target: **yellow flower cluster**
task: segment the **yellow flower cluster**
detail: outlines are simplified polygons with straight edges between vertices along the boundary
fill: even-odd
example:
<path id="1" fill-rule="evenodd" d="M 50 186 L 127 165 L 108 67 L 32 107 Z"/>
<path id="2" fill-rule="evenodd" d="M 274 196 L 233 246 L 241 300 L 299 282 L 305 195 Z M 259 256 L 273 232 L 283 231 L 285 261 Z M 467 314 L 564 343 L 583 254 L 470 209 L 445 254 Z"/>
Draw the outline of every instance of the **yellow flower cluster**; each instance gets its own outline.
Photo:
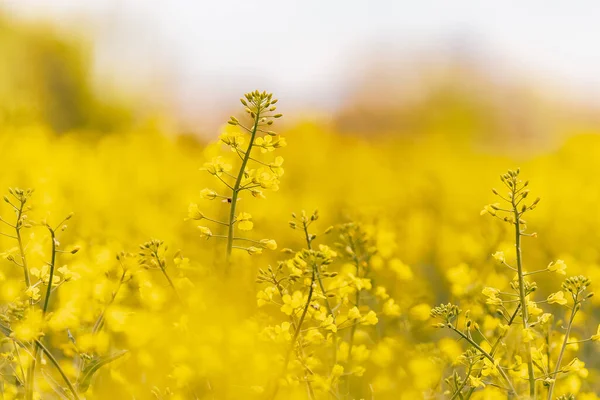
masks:
<path id="1" fill-rule="evenodd" d="M 594 295 L 586 292 L 591 283 L 588 278 L 580 275 L 567 278 L 562 285 L 563 290 L 550 294 L 545 301 L 535 301 L 534 294 L 538 289 L 536 282 L 531 281 L 531 276 L 547 272 L 566 275 L 567 264 L 562 260 L 553 261 L 544 269 L 528 272 L 524 269 L 522 238 L 536 236 L 526 232 L 525 214 L 534 209 L 539 202 L 539 198 L 527 205 L 529 181 L 520 181 L 520 169 L 502 175 L 501 180 L 508 190 L 504 195 L 494 188 L 493 193 L 507 204 L 496 203 L 485 207 L 481 214 L 489 214 L 511 225 L 515 236 L 515 263 L 510 262 L 503 251 L 495 252 L 492 257 L 515 276 L 507 287 L 499 288 L 487 286 L 481 291 L 490 312 L 499 315 L 501 319 L 485 316 L 483 332 L 477 318 L 468 309 L 463 320 L 459 319 L 460 310 L 454 305 L 448 304 L 433 308 L 431 317 L 444 321 L 435 325 L 439 328 L 448 328 L 468 343 L 468 351 L 460 358 L 462 373 L 458 367 L 446 381 L 448 388 L 445 393 L 452 398 L 470 398 L 477 391 L 485 393 L 490 385 L 503 388 L 508 397 L 537 399 L 542 398 L 553 399 L 557 381 L 564 382 L 574 377 L 586 379 L 588 372 L 584 363 L 575 357 L 568 364 L 563 362 L 567 351 L 577 352 L 580 343 L 597 340 L 594 335 L 582 341 L 572 338 L 575 319 L 583 304 Z M 570 310 L 567 321 L 553 320 L 553 314 L 547 313 L 540 307 L 543 303 L 565 306 Z"/>
<path id="2" fill-rule="evenodd" d="M 16 182 L 37 187 L 35 191 L 12 189 L 0 211 L 0 324 L 4 340 L 0 344 L 1 393 L 4 398 L 268 399 L 372 398 L 405 400 L 431 398 L 505 399 L 512 389 L 522 398 L 529 396 L 532 369 L 536 397 L 596 399 L 600 389 L 594 356 L 600 337 L 597 312 L 600 300 L 589 291 L 600 278 L 596 230 L 600 217 L 593 213 L 600 191 L 592 182 L 599 166 L 580 155 L 587 151 L 600 152 L 600 136 L 578 136 L 551 154 L 524 161 L 545 203 L 530 214 L 533 202 L 517 171 L 509 172 L 500 200 L 485 208 L 494 218 L 479 218 L 478 211 L 486 199 L 480 186 L 506 162 L 506 157 L 475 154 L 466 140 L 437 135 L 417 142 L 399 137 L 362 138 L 335 133 L 336 126 L 300 122 L 281 128 L 289 143 L 269 129 L 276 119 L 268 94 L 254 92 L 243 98 L 246 121 L 233 119 L 217 143 L 204 145 L 191 138 L 164 136 L 152 122 L 119 135 L 55 134 L 45 125 L 15 126 L 1 119 L 5 169 L 0 180 L 5 188 Z M 289 210 L 318 205 L 323 213 L 296 214 L 284 230 Z M 430 327 L 429 315 L 451 335 Z M 226 244 L 231 237 L 233 251 L 228 261 Z M 525 228 L 525 223 L 540 230 L 539 236 Z M 509 193 L 516 199 L 516 216 Z M 516 248 L 517 223 L 521 242 Z M 73 210 L 75 216 L 60 223 Z"/>

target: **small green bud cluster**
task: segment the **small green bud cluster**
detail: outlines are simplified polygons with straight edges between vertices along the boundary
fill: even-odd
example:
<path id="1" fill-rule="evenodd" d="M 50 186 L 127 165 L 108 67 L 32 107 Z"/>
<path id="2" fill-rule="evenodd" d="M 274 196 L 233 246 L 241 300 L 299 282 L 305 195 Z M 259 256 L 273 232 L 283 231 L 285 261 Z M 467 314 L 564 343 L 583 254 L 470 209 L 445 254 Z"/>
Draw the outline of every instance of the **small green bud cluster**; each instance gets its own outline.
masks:
<path id="1" fill-rule="evenodd" d="M 457 318 L 461 311 L 458 306 L 450 303 L 446 304 L 442 304 L 433 308 L 430 312 L 431 318 L 438 318 L 443 320 L 445 324 L 438 324 L 434 326 L 442 328 L 452 324 Z"/>
<path id="2" fill-rule="evenodd" d="M 273 125 L 273 119 L 277 119 L 282 117 L 282 114 L 264 114 L 268 112 L 274 112 L 278 108 L 274 105 L 279 101 L 272 98 L 272 93 L 267 93 L 266 91 L 260 92 L 257 89 L 256 91 L 245 94 L 244 98 L 241 98 L 240 101 L 245 108 L 245 112 L 249 114 L 251 118 L 260 118 L 259 124 L 269 125 Z M 240 125 L 240 121 L 232 115 L 227 123 L 234 126 Z M 266 132 L 270 135 L 273 136 L 277 135 L 273 132 Z"/>
<path id="3" fill-rule="evenodd" d="M 308 228 L 311 224 L 319 219 L 319 213 L 316 209 L 309 217 L 303 209 L 299 218 L 295 212 L 291 213 L 292 219 L 288 223 L 290 228 L 294 230 L 298 228 L 299 224 L 306 236 L 306 238 L 309 244 L 317 238 L 317 234 L 311 233 L 308 232 Z M 324 233 L 329 233 L 330 231 Z"/>
<path id="4" fill-rule="evenodd" d="M 523 281 L 525 294 L 526 296 L 536 291 L 538 287 L 536 282 L 530 282 L 525 280 Z M 519 281 L 515 280 L 510 283 L 511 288 L 516 292 L 520 291 L 519 290 Z"/>
<path id="5" fill-rule="evenodd" d="M 583 292 L 590 286 L 591 280 L 585 276 L 579 275 L 580 276 L 575 276 L 567 278 L 563 283 L 562 286 L 563 289 L 569 292 L 575 297 L 579 296 Z"/>
<path id="6" fill-rule="evenodd" d="M 141 266 L 151 269 L 163 269 L 165 265 L 164 253 L 168 250 L 168 246 L 164 244 L 163 240 L 154 239 L 139 246 L 140 250 L 141 250 L 138 254 L 139 257 L 138 262 Z"/>
<path id="7" fill-rule="evenodd" d="M 505 222 L 512 224 L 518 224 L 525 225 L 526 221 L 521 218 L 526 212 L 535 209 L 540 201 L 539 197 L 529 204 L 524 203 L 530 192 L 528 188 L 529 181 L 524 182 L 519 179 L 520 169 L 508 170 L 508 172 L 500 176 L 500 180 L 509 190 L 506 195 L 501 194 L 497 189 L 492 189 L 492 193 L 500 198 L 510 206 L 507 208 L 503 208 L 501 203 L 487 204 L 481 212 L 482 215 L 487 214 L 497 217 Z"/>
<path id="8" fill-rule="evenodd" d="M 556 400 L 576 400 L 576 397 L 574 395 L 569 393 L 570 394 L 564 394 L 556 398 Z"/>

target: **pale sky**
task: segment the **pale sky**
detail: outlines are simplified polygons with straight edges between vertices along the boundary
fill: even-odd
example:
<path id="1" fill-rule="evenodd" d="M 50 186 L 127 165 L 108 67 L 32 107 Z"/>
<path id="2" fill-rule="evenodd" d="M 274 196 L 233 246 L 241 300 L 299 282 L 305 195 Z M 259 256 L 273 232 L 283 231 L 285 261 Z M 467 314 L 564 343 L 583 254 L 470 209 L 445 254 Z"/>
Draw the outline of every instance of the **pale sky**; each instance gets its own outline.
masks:
<path id="1" fill-rule="evenodd" d="M 265 87 L 293 103 L 306 106 L 335 105 L 342 101 L 349 79 L 360 74 L 369 63 L 365 56 L 377 51 L 409 58 L 413 52 L 446 51 L 459 43 L 465 44 L 487 59 L 489 65 L 501 65 L 530 75 L 532 79 L 558 86 L 575 94 L 600 100 L 600 2 L 582 0 L 575 2 L 546 0 L 532 1 L 454 1 L 354 0 L 214 0 L 210 1 L 168 0 L 0 0 L 7 13 L 29 18 L 43 18 L 57 23 L 63 29 L 86 29 L 95 40 L 97 73 L 101 76 L 125 78 L 133 86 L 155 80 L 169 87 L 174 97 L 185 104 L 189 100 L 218 104 L 244 91 Z"/>

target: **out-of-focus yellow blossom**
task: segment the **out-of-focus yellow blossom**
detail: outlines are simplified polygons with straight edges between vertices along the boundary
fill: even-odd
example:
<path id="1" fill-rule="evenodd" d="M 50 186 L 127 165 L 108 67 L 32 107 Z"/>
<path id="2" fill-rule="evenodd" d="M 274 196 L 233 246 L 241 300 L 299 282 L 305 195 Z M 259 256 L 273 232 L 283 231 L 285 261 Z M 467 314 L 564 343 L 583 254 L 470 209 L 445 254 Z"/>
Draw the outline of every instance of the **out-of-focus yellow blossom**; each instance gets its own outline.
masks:
<path id="1" fill-rule="evenodd" d="M 424 321 L 428 319 L 430 315 L 431 308 L 428 304 L 424 303 L 422 303 L 415 306 L 410 309 L 410 316 L 414 319 L 418 321 Z"/>
<path id="2" fill-rule="evenodd" d="M 276 176 L 280 177 L 284 174 L 284 170 L 282 166 L 284 161 L 283 157 L 279 156 L 277 156 L 273 162 L 269 163 L 269 167 L 271 170 Z"/>
<path id="3" fill-rule="evenodd" d="M 550 322 L 553 317 L 552 314 L 549 313 L 545 313 L 538 317 L 538 319 L 539 323 L 543 325 L 548 324 L 546 323 Z"/>
<path id="4" fill-rule="evenodd" d="M 597 330 L 596 334 L 592 335 L 591 338 L 592 341 L 600 341 L 600 324 L 597 329 Z"/>
<path id="5" fill-rule="evenodd" d="M 252 217 L 249 213 L 245 212 L 239 213 L 236 219 L 238 227 L 238 229 L 246 231 L 252 230 L 253 226 Z"/>
<path id="6" fill-rule="evenodd" d="M 534 340 L 535 339 L 534 332 L 532 328 L 526 328 L 522 330 L 522 338 L 523 342 L 528 343 Z"/>
<path id="7" fill-rule="evenodd" d="M 201 198 L 209 200 L 213 200 L 219 195 L 214 190 L 207 188 L 205 188 L 201 190 L 200 195 Z"/>
<path id="8" fill-rule="evenodd" d="M 358 307 L 355 306 L 348 311 L 348 319 L 353 320 L 362 318 L 359 310 Z"/>
<path id="9" fill-rule="evenodd" d="M 245 249 L 248 253 L 250 255 L 255 255 L 262 254 L 262 248 L 259 248 L 254 246 L 250 246 Z"/>
<path id="10" fill-rule="evenodd" d="M 204 237 L 209 238 L 213 235 L 212 232 L 209 227 L 203 226 L 199 226 L 197 227 L 200 232 L 200 237 Z"/>
<path id="11" fill-rule="evenodd" d="M 334 377 L 340 377 L 344 372 L 344 367 L 341 365 L 337 364 L 332 368 L 331 375 Z"/>
<path id="12" fill-rule="evenodd" d="M 473 283 L 475 276 L 474 272 L 470 268 L 467 264 L 463 263 L 447 270 L 446 275 L 447 278 L 452 285 L 451 289 L 453 294 L 457 296 L 461 296 L 467 292 Z"/>
<path id="13" fill-rule="evenodd" d="M 364 325 L 376 325 L 378 322 L 377 314 L 373 311 L 371 309 L 366 315 L 362 317 L 361 322 Z"/>
<path id="14" fill-rule="evenodd" d="M 404 263 L 400 260 L 395 258 L 389 261 L 389 267 L 396 275 L 399 280 L 409 280 L 413 279 L 413 275 L 412 271 L 409 266 Z"/>
<path id="15" fill-rule="evenodd" d="M 395 303 L 395 299 L 389 298 L 383 305 L 382 312 L 384 315 L 391 316 L 400 316 L 401 314 L 401 310 L 399 305 Z"/>
<path id="16" fill-rule="evenodd" d="M 486 386 L 482 379 L 472 375 L 469 375 L 469 384 L 473 387 L 477 388 Z"/>
<path id="17" fill-rule="evenodd" d="M 544 312 L 543 311 L 540 307 L 539 308 L 536 302 L 532 301 L 528 301 L 527 304 L 527 308 L 530 315 L 535 317 L 540 315 Z"/>
<path id="18" fill-rule="evenodd" d="M 261 245 L 270 250 L 276 250 L 277 248 L 277 243 L 275 240 L 271 239 L 263 239 L 260 241 Z"/>
<path id="19" fill-rule="evenodd" d="M 257 292 L 257 303 L 259 307 L 261 307 L 268 303 L 270 303 L 273 299 L 273 297 L 277 291 L 278 290 L 274 287 L 266 287 L 266 288 Z"/>
<path id="20" fill-rule="evenodd" d="M 505 262 L 505 256 L 504 252 L 500 251 L 498 251 L 494 253 L 493 252 L 492 256 L 494 259 L 500 262 Z"/>
<path id="21" fill-rule="evenodd" d="M 291 295 L 287 294 L 282 297 L 283 304 L 281 307 L 281 311 L 288 315 L 292 315 L 297 308 L 301 307 L 304 303 L 304 296 L 300 291 L 296 291 Z"/>
<path id="22" fill-rule="evenodd" d="M 11 336 L 20 341 L 27 342 L 37 339 L 43 335 L 42 331 L 45 321 L 41 310 L 28 309 L 23 318 L 12 327 L 12 332 Z"/>
<path id="23" fill-rule="evenodd" d="M 331 315 L 329 315 L 321 322 L 320 326 L 327 330 L 329 330 L 332 332 L 337 332 L 338 329 Z M 367 319 L 368 316 L 364 318 L 365 324 L 370 324 L 370 321 L 372 321 L 372 317 L 371 319 Z M 376 320 L 373 324 L 374 324 L 378 323 L 377 322 Z"/>
<path id="24" fill-rule="evenodd" d="M 582 372 L 582 370 L 585 375 L 587 375 L 587 371 L 585 368 L 585 363 L 578 359 L 579 358 L 575 358 L 565 366 L 561 369 L 566 372 Z"/>
<path id="25" fill-rule="evenodd" d="M 502 303 L 502 299 L 496 296 L 498 295 L 490 291 L 488 291 L 486 295 L 486 293 L 483 293 L 487 296 L 486 303 L 486 304 L 500 306 Z"/>
<path id="26" fill-rule="evenodd" d="M 30 286 L 25 292 L 25 294 L 33 300 L 35 301 L 40 299 L 41 297 L 39 288 L 35 286 Z"/>
<path id="27" fill-rule="evenodd" d="M 231 171 L 232 167 L 231 164 L 226 163 L 221 156 L 213 158 L 211 162 L 207 162 L 202 169 L 206 171 L 210 174 L 220 177 L 225 173 Z"/>
<path id="28" fill-rule="evenodd" d="M 199 206 L 195 203 L 191 203 L 188 208 L 188 218 L 194 220 L 201 220 L 204 218 L 204 214 L 199 210 Z"/>
<path id="29" fill-rule="evenodd" d="M 35 277 L 39 279 L 44 285 L 48 285 L 48 283 L 50 279 L 50 268 L 48 265 L 44 265 L 40 268 L 35 268 L 35 267 L 30 269 L 30 274 Z M 52 285 L 57 285 L 60 281 L 60 277 L 56 275 L 54 275 L 52 279 Z"/>
<path id="30" fill-rule="evenodd" d="M 66 281 L 76 280 L 80 278 L 80 275 L 76 272 L 72 271 L 68 266 L 65 265 L 61 267 L 56 270 L 61 274 L 63 279 Z"/>
<path id="31" fill-rule="evenodd" d="M 380 298 L 380 299 L 385 300 L 389 298 L 389 294 L 387 294 L 387 292 L 386 288 L 382 286 L 379 286 L 375 288 L 375 295 Z"/>
<path id="32" fill-rule="evenodd" d="M 567 300 L 564 296 L 564 292 L 562 291 L 558 291 L 560 292 L 553 293 L 548 296 L 547 300 L 549 304 L 554 304 L 565 305 L 567 304 Z"/>
<path id="33" fill-rule="evenodd" d="M 566 275 L 566 270 L 567 266 L 565 262 L 564 261 L 559 259 L 553 262 L 552 262 L 548 265 L 548 269 L 549 271 L 557 273 L 557 274 Z"/>

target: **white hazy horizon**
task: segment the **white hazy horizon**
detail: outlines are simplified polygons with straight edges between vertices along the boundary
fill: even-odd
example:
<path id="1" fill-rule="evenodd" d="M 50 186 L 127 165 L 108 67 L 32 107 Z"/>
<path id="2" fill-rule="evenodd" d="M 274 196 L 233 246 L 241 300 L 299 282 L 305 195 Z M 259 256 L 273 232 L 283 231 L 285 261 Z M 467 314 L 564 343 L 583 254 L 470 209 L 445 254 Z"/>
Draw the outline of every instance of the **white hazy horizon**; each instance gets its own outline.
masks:
<path id="1" fill-rule="evenodd" d="M 323 107 L 334 108 L 343 102 L 349 84 L 374 62 L 368 56 L 405 57 L 422 52 L 450 54 L 465 51 L 485 59 L 485 65 L 517 71 L 537 82 L 566 91 L 570 95 L 600 102 L 600 50 L 595 41 L 600 35 L 600 3 L 591 1 L 570 2 L 548 1 L 465 1 L 333 0 L 246 1 L 238 0 L 205 1 L 111 0 L 0 0 L 0 8 L 5 14 L 31 20 L 47 20 L 61 30 L 86 33 L 94 43 L 95 73 L 99 78 L 135 88 L 154 84 L 168 89 L 168 98 L 186 113 L 190 104 L 217 109 L 240 93 L 257 88 L 267 88 L 294 105 L 306 108 Z"/>

